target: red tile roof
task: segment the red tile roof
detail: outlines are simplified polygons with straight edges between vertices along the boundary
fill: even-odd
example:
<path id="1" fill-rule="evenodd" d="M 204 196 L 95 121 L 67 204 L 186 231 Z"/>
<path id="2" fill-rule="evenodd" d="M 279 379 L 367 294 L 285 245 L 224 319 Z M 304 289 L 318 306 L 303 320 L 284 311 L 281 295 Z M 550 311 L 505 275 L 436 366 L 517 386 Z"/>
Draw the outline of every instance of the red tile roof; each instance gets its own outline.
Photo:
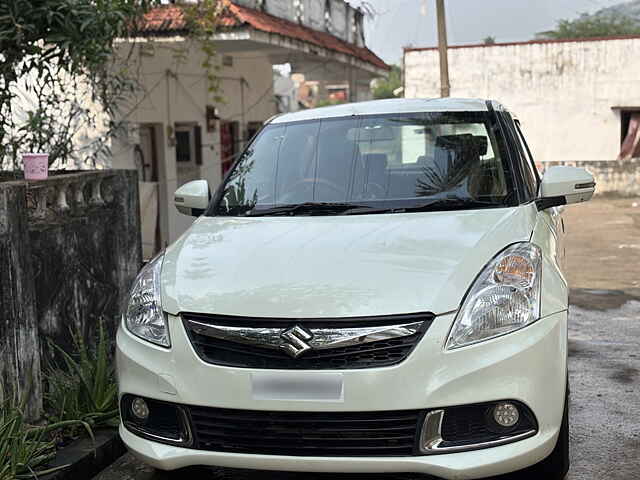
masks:
<path id="1" fill-rule="evenodd" d="M 153 34 L 164 33 L 183 32 L 185 28 L 185 24 L 182 11 L 179 6 L 171 5 L 164 5 L 152 9 L 143 16 L 142 20 L 137 23 L 135 27 L 136 33 L 141 34 Z"/>
<path id="2" fill-rule="evenodd" d="M 273 16 L 265 12 L 234 4 L 230 0 L 225 0 L 227 4 L 225 9 L 219 20 L 221 27 L 228 29 L 247 27 L 260 31 L 279 35 L 313 44 L 323 48 L 355 57 L 384 70 L 391 70 L 389 66 L 369 49 L 365 47 L 358 47 L 328 33 L 315 30 L 293 22 Z M 138 32 L 145 35 L 161 35 L 185 33 L 187 28 L 182 9 L 179 5 L 165 5 L 154 8 L 144 15 L 143 19 L 137 26 Z"/>

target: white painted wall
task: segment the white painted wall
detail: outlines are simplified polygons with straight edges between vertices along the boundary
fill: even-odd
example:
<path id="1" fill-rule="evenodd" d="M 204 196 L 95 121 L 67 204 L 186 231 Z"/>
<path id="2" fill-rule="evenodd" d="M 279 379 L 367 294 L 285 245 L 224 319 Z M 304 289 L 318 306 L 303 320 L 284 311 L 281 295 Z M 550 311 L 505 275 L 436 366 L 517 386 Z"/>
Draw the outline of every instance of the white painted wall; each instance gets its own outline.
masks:
<path id="1" fill-rule="evenodd" d="M 451 96 L 491 98 L 501 102 L 519 117 L 537 161 L 569 161 L 616 160 L 620 146 L 620 116 L 611 106 L 640 106 L 640 39 L 611 39 L 595 41 L 531 43 L 455 48 L 449 50 Z M 423 50 L 408 50 L 405 54 L 405 94 L 406 98 L 438 97 L 440 91 L 438 50 Z"/>
<path id="2" fill-rule="evenodd" d="M 166 192 L 160 194 L 162 210 L 163 196 L 169 201 L 167 224 L 169 242 L 173 241 L 188 228 L 194 218 L 179 214 L 173 205 L 173 194 L 178 185 L 174 147 L 167 140 L 167 126 L 183 122 L 195 122 L 202 126 L 202 147 L 203 164 L 198 177 L 207 179 L 213 191 L 221 181 L 220 132 L 218 128 L 209 134 L 206 129 L 205 114 L 206 105 L 216 105 L 221 119 L 241 121 L 242 115 L 240 78 L 244 77 L 249 84 L 244 86 L 245 122 L 264 121 L 276 113 L 273 92 L 272 64 L 264 53 L 253 51 L 232 54 L 234 66 L 224 67 L 217 74 L 223 78 L 221 84 L 224 103 L 215 103 L 209 90 L 205 72 L 201 65 L 204 57 L 200 49 L 195 46 L 188 50 L 181 61 L 176 56 L 176 50 L 181 44 L 155 42 L 136 46 L 134 52 L 143 88 L 140 96 L 122 109 L 133 129 L 140 123 L 162 123 L 163 138 L 158 142 L 159 157 L 164 159 Z M 133 148 L 137 140 L 135 134 L 118 142 L 113 147 L 113 168 L 135 168 Z M 128 47 L 123 46 L 123 52 L 128 52 Z"/>

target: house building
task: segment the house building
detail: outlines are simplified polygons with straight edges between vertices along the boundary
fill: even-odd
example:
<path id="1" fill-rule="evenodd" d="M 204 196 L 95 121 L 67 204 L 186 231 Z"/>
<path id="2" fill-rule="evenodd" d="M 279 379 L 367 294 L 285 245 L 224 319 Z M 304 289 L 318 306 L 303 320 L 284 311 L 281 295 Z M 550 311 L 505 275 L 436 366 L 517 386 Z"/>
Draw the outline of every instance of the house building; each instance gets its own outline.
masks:
<path id="1" fill-rule="evenodd" d="M 585 165 L 596 174 L 600 192 L 609 190 L 638 192 L 640 185 L 639 164 L 629 158 L 640 156 L 640 47 L 640 36 L 564 40 L 545 40 L 487 45 L 466 45 L 449 47 L 449 64 L 451 96 L 491 98 L 498 100 L 518 115 L 537 162 L 545 165 L 556 163 Z M 439 56 L 436 48 L 407 48 L 404 52 L 404 91 L 407 98 L 438 97 L 440 93 Z"/>
<path id="2" fill-rule="evenodd" d="M 224 7 L 214 39 L 222 102 L 214 101 L 207 72 L 202 65 L 207 58 L 201 46 L 189 39 L 183 6 L 171 4 L 160 6 L 147 13 L 134 38 L 120 45 L 120 53 L 134 63 L 142 83 L 141 95 L 122 111 L 127 124 L 126 132 L 113 148 L 113 168 L 137 168 L 142 182 L 140 186 L 144 245 L 146 256 L 173 241 L 188 228 L 194 218 L 179 214 L 173 205 L 173 192 L 190 179 L 206 178 L 214 190 L 247 142 L 266 121 L 283 107 L 283 86 L 274 91 L 273 65 L 289 64 L 293 73 L 303 73 L 307 79 L 349 85 L 349 100 L 357 101 L 370 99 L 369 85 L 372 79 L 386 75 L 390 68 L 365 46 L 362 13 L 342 0 L 222 0 Z"/>

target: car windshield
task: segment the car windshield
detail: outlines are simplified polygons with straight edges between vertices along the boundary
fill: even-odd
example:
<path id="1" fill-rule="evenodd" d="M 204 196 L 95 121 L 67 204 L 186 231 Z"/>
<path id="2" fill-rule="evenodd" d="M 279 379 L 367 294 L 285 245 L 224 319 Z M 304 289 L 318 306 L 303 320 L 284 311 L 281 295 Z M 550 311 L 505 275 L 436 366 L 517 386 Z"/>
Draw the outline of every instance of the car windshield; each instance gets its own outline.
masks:
<path id="1" fill-rule="evenodd" d="M 265 127 L 245 151 L 226 180 L 209 210 L 208 215 L 246 215 L 295 214 L 323 215 L 482 208 L 506 206 L 511 202 L 511 176 L 488 112 L 452 112 L 334 118 L 271 124 Z"/>

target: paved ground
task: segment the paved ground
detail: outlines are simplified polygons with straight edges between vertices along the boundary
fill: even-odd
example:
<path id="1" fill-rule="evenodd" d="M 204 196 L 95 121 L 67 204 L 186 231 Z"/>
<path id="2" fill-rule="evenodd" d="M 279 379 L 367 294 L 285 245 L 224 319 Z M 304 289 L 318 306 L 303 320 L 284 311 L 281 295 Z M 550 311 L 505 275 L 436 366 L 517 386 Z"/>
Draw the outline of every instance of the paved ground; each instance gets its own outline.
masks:
<path id="1" fill-rule="evenodd" d="M 570 406 L 572 467 L 567 480 L 640 480 L 640 304 L 640 199 L 598 200 L 587 204 L 568 208 L 565 218 L 569 238 L 567 244 L 569 277 L 572 287 L 569 335 L 571 396 Z M 375 480 L 377 476 L 359 476 L 295 474 L 230 470 L 194 470 L 172 478 L 220 480 L 298 480 L 349 480 L 360 479 Z M 170 478 L 139 463 L 128 454 L 94 480 L 162 480 Z M 394 480 L 410 480 L 416 476 L 394 476 Z M 517 474 L 499 480 L 521 480 Z"/>

